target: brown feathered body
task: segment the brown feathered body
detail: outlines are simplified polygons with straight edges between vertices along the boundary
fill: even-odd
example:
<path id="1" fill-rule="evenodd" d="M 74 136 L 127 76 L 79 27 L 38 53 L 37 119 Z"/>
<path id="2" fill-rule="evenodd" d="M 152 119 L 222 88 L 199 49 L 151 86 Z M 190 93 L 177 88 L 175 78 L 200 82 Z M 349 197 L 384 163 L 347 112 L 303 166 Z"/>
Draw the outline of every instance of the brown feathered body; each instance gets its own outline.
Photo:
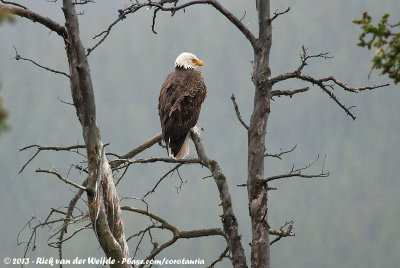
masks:
<path id="1" fill-rule="evenodd" d="M 189 153 L 188 135 L 189 130 L 196 125 L 200 112 L 202 104 L 207 95 L 207 90 L 201 72 L 190 68 L 186 69 L 179 67 L 175 67 L 175 71 L 168 75 L 161 88 L 158 107 L 162 131 L 163 139 L 166 143 L 169 155 L 174 158 L 181 159 Z"/>

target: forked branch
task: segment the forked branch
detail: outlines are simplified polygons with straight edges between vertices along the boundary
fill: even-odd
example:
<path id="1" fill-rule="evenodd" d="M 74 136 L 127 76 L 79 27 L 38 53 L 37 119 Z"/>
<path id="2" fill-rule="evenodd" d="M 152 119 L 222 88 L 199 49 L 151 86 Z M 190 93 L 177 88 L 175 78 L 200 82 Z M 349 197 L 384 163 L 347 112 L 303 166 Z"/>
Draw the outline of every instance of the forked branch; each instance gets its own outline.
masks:
<path id="1" fill-rule="evenodd" d="M 163 250 L 175 243 L 179 239 L 186 238 L 184 239 L 195 238 L 210 236 L 220 236 L 225 237 L 224 231 L 220 228 L 203 229 L 197 230 L 185 231 L 181 231 L 176 227 L 168 222 L 164 219 L 146 210 L 139 209 L 134 207 L 124 206 L 120 209 L 133 212 L 147 216 L 156 221 L 162 225 L 156 227 L 154 224 L 150 226 L 140 233 L 145 232 L 152 228 L 157 228 L 166 229 L 172 232 L 173 238 L 159 247 L 155 248 L 150 255 L 146 257 L 144 263 L 147 260 L 153 259 L 156 256 Z M 143 268 L 144 265 L 138 266 Z"/>
<path id="2" fill-rule="evenodd" d="M 277 158 L 281 160 L 282 160 L 281 156 L 292 152 L 297 148 L 297 145 L 293 146 L 291 149 L 287 150 L 282 150 L 281 148 L 279 153 L 272 153 L 274 154 L 266 153 L 263 155 L 266 157 L 272 157 Z"/>
<path id="3" fill-rule="evenodd" d="M 33 156 L 24 164 L 19 172 L 20 174 L 30 162 L 42 151 L 46 150 L 61 151 L 70 151 L 76 149 L 78 153 L 78 149 L 82 148 L 86 148 L 86 146 L 84 145 L 76 145 L 64 147 L 49 146 L 31 145 L 20 149 L 20 152 L 28 149 L 36 147 L 37 149 L 37 150 Z"/>
<path id="4" fill-rule="evenodd" d="M 290 172 L 286 174 L 277 175 L 269 177 L 263 180 L 264 183 L 268 183 L 268 182 L 284 178 L 298 177 L 301 178 L 318 178 L 327 177 L 329 176 L 329 172 L 324 172 L 325 159 L 322 165 L 322 168 L 320 173 L 312 174 L 304 174 L 302 173 L 303 171 L 308 169 L 314 165 L 318 160 L 319 158 L 319 154 L 317 158 L 317 159 L 301 168 L 294 169 L 294 165 L 292 168 Z"/>
<path id="5" fill-rule="evenodd" d="M 295 236 L 295 233 L 292 232 L 294 222 L 292 221 L 288 222 L 287 222 L 277 230 L 269 230 L 269 234 L 272 235 L 277 236 L 277 238 L 276 238 L 270 242 L 270 246 L 271 245 L 277 242 L 282 238 L 284 237 L 288 237 Z M 286 230 L 283 229 L 287 228 L 286 229 Z"/>
<path id="6" fill-rule="evenodd" d="M 87 56 L 102 43 L 108 36 L 115 25 L 126 18 L 128 14 L 133 14 L 144 7 L 155 8 L 153 15 L 152 27 L 152 31 L 156 33 L 154 29 L 155 22 L 156 16 L 158 11 L 162 11 L 171 12 L 172 17 L 178 10 L 183 10 L 188 7 L 194 5 L 204 4 L 208 4 L 212 6 L 217 10 L 235 25 L 249 41 L 254 49 L 255 49 L 257 40 L 250 30 L 244 25 L 240 19 L 239 19 L 228 10 L 224 7 L 216 0 L 196 0 L 187 2 L 181 5 L 177 5 L 178 1 L 172 0 L 162 0 L 158 1 L 148 1 L 141 3 L 137 1 L 130 6 L 119 10 L 119 14 L 117 19 L 110 24 L 107 29 L 96 35 L 93 39 L 101 37 L 101 39 L 92 47 L 87 50 Z"/>
<path id="7" fill-rule="evenodd" d="M 308 82 L 313 85 L 317 85 L 319 87 L 333 99 L 346 113 L 348 115 L 354 120 L 357 117 L 349 110 L 353 107 L 346 107 L 336 96 L 332 91 L 335 85 L 338 86 L 344 90 L 349 92 L 356 93 L 366 90 L 371 90 L 376 89 L 382 87 L 388 86 L 389 84 L 361 87 L 356 88 L 347 86 L 346 84 L 338 80 L 332 76 L 320 78 L 318 79 L 308 75 L 302 73 L 302 71 L 307 64 L 308 66 L 308 60 L 312 58 L 320 58 L 327 59 L 332 58 L 326 53 L 322 53 L 314 55 L 307 55 L 307 50 L 303 45 L 302 50 L 302 54 L 300 55 L 301 63 L 299 67 L 295 71 L 279 75 L 274 77 L 267 80 L 267 84 L 268 83 L 272 86 L 278 83 L 286 80 L 296 78 Z M 275 91 L 275 95 L 290 95 L 289 91 L 287 94 L 281 91 Z M 303 92 L 300 88 L 300 91 L 295 93 Z"/>
<path id="8" fill-rule="evenodd" d="M 110 164 L 112 168 L 115 168 L 127 162 L 125 161 L 128 160 L 132 158 L 138 154 L 149 148 L 155 144 L 160 142 L 162 139 L 162 133 L 159 133 L 148 140 L 142 144 L 125 154 L 121 156 L 113 154 L 113 155 L 118 157 L 120 159 L 112 161 L 111 160 Z"/>
<path id="9" fill-rule="evenodd" d="M 280 13 L 277 9 L 273 14 L 273 17 L 269 20 L 269 24 L 270 23 L 280 16 L 285 14 L 289 12 L 291 9 L 290 5 L 289 7 L 288 5 L 287 9 L 281 12 Z"/>

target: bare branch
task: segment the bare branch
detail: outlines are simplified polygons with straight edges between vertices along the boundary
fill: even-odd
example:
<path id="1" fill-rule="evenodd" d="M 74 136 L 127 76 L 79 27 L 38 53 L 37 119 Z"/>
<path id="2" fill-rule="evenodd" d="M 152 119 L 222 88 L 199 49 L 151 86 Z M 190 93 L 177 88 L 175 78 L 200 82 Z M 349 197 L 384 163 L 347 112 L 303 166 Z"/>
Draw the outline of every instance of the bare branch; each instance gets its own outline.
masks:
<path id="1" fill-rule="evenodd" d="M 207 4 L 211 5 L 234 24 L 243 34 L 250 42 L 253 48 L 255 48 L 257 39 L 245 25 L 235 16 L 229 11 L 222 6 L 218 1 L 214 0 L 198 0 L 190 1 L 178 6 L 176 1 L 168 1 L 160 0 L 159 2 L 151 1 L 141 3 L 137 2 L 126 8 L 119 10 L 119 15 L 117 19 L 109 25 L 107 29 L 96 35 L 93 39 L 95 39 L 101 36 L 103 37 L 92 47 L 88 49 L 87 56 L 102 43 L 107 38 L 111 31 L 114 26 L 119 22 L 126 18 L 127 15 L 134 13 L 144 7 L 154 7 L 156 8 L 153 15 L 152 27 L 152 31 L 156 33 L 154 29 L 156 14 L 159 10 L 170 12 L 172 16 L 178 11 L 186 8 L 193 5 L 203 4 Z M 173 4 L 170 6 L 165 6 L 168 4 Z"/>
<path id="2" fill-rule="evenodd" d="M 228 245 L 225 249 L 216 260 L 212 262 L 209 266 L 206 267 L 209 268 L 213 268 L 217 263 L 222 261 L 224 258 L 228 258 L 227 254 L 229 251 L 229 247 Z"/>
<path id="3" fill-rule="evenodd" d="M 23 6 L 19 7 L 12 7 L 4 5 L 0 5 L 0 8 L 6 10 L 11 13 L 18 16 L 26 18 L 34 22 L 38 22 L 46 27 L 52 31 L 56 32 L 59 35 L 65 39 L 67 39 L 67 32 L 65 27 L 46 17 L 44 17 L 38 14 L 27 9 Z"/>
<path id="4" fill-rule="evenodd" d="M 155 8 L 153 15 L 151 28 L 153 33 L 156 34 L 158 33 L 155 31 L 155 26 L 157 13 L 160 9 L 159 8 Z"/>
<path id="5" fill-rule="evenodd" d="M 232 253 L 233 260 L 232 261 L 235 266 L 240 267 L 247 267 L 246 259 L 241 241 L 241 235 L 238 234 L 238 224 L 232 208 L 232 202 L 228 186 L 224 175 L 217 161 L 209 159 L 205 152 L 204 148 L 199 135 L 192 130 L 190 132 L 193 142 L 194 142 L 199 159 L 208 167 L 211 172 L 218 189 L 222 207 L 223 211 L 221 218 L 224 230 L 226 234 L 226 238 L 230 249 Z"/>
<path id="6" fill-rule="evenodd" d="M 388 86 L 389 84 L 380 85 L 376 86 L 369 86 L 356 88 L 350 87 L 331 76 L 318 79 L 312 77 L 301 72 L 307 64 L 307 60 L 311 58 L 320 58 L 327 59 L 332 58 L 326 53 L 322 53 L 314 55 L 307 55 L 307 50 L 303 45 L 302 50 L 303 52 L 300 57 L 301 59 L 301 63 L 297 70 L 293 72 L 282 74 L 272 78 L 267 81 L 271 86 L 279 82 L 290 79 L 294 78 L 302 80 L 318 86 L 325 92 L 345 111 L 347 115 L 351 116 L 353 120 L 357 117 L 349 110 L 353 107 L 347 107 L 333 94 L 332 90 L 334 85 L 336 85 L 340 87 L 346 91 L 357 93 L 361 91 L 368 90 L 376 89 L 382 87 Z M 331 82 L 334 84 L 327 84 L 327 82 Z"/>
<path id="7" fill-rule="evenodd" d="M 70 239 L 76 235 L 78 233 L 86 229 L 90 228 L 91 224 L 92 223 L 90 223 L 86 225 L 78 229 L 77 229 L 70 235 L 68 237 L 61 240 L 57 240 L 49 243 L 50 246 L 55 245 L 58 247 L 61 244 L 66 241 Z"/>
<path id="8" fill-rule="evenodd" d="M 15 51 L 16 55 L 15 55 L 14 59 L 18 61 L 19 60 L 21 60 L 28 61 L 41 68 L 51 72 L 63 75 L 69 78 L 70 78 L 70 76 L 64 72 L 58 71 L 45 66 L 41 65 L 30 59 L 26 58 L 23 57 L 19 55 L 15 46 L 14 47 Z"/>
<path id="9" fill-rule="evenodd" d="M 275 19 L 281 15 L 288 13 L 291 9 L 291 8 L 289 5 L 286 10 L 281 12 L 280 11 L 279 13 L 277 9 L 273 14 L 274 14 L 272 18 L 269 20 L 269 24 L 270 23 L 275 20 Z"/>
<path id="10" fill-rule="evenodd" d="M 35 145 L 30 145 L 20 149 L 20 152 L 34 147 L 37 147 L 37 150 L 41 151 L 42 150 L 46 150 L 63 151 L 70 151 L 74 149 L 86 148 L 85 145 L 75 145 L 63 147 L 49 146 L 42 146 L 34 144 Z"/>
<path id="11" fill-rule="evenodd" d="M 19 172 L 20 173 L 24 170 L 27 165 L 41 152 L 39 151 L 45 150 L 64 151 L 69 151 L 74 149 L 85 148 L 87 147 L 84 145 L 77 145 L 65 147 L 57 147 L 51 146 L 53 147 L 48 147 L 37 145 L 29 145 L 31 146 L 27 146 L 21 149 L 20 148 L 20 152 L 31 148 L 36 147 L 37 149 L 36 153 L 25 163 Z"/>
<path id="12" fill-rule="evenodd" d="M 148 211 L 128 206 L 124 206 L 120 209 L 133 212 L 148 216 L 152 219 L 155 220 L 161 224 L 161 226 L 155 226 L 154 224 L 141 231 L 133 236 L 137 236 L 142 234 L 142 239 L 144 234 L 152 228 L 163 228 L 167 229 L 172 232 L 173 238 L 167 242 L 163 244 L 158 248 L 155 248 L 150 255 L 146 257 L 144 263 L 149 260 L 152 259 L 163 250 L 175 243 L 178 239 L 185 238 L 185 239 L 202 237 L 209 236 L 216 236 L 216 235 L 225 237 L 225 234 L 223 230 L 219 228 L 206 229 L 186 231 L 180 231 L 174 226 L 168 222 L 164 219 Z M 142 265 L 138 267 L 144 267 L 143 263 Z"/>
<path id="13" fill-rule="evenodd" d="M 66 183 L 71 185 L 75 187 L 84 191 L 88 191 L 88 188 L 85 187 L 77 184 L 71 181 L 70 181 L 62 176 L 55 170 L 47 170 L 37 169 L 36 172 L 41 173 L 47 173 L 56 175 L 58 178 Z"/>
<path id="14" fill-rule="evenodd" d="M 14 2 L 1 0 L 2 3 L 12 5 L 17 7 L 22 8 L 27 10 L 28 9 L 24 6 L 18 3 L 16 3 Z"/>
<path id="15" fill-rule="evenodd" d="M 240 18 L 240 23 L 245 17 L 247 12 L 245 11 L 241 19 Z"/>
<path id="16" fill-rule="evenodd" d="M 147 227 L 143 230 L 141 230 L 137 233 L 129 236 L 126 240 L 128 241 L 135 237 L 145 234 L 145 233 L 154 228 L 161 228 L 161 227 L 154 224 L 152 225 L 151 225 Z"/>
<path id="17" fill-rule="evenodd" d="M 25 228 L 29 226 L 30 228 L 30 225 L 33 220 L 38 220 L 40 223 L 40 221 L 41 220 L 34 216 L 32 216 L 32 217 L 17 234 L 17 245 L 19 246 L 25 243 L 26 243 L 23 258 L 25 258 L 28 250 L 29 250 L 29 246 L 33 245 L 32 246 L 32 250 L 36 249 L 36 243 L 35 245 L 36 235 L 36 229 L 32 232 L 30 237 L 27 242 L 20 242 L 20 237 Z M 33 243 L 32 241 L 33 239 Z"/>
<path id="18" fill-rule="evenodd" d="M 231 99 L 233 103 L 234 107 L 234 108 L 236 112 L 237 117 L 241 124 L 247 129 L 249 128 L 248 126 L 243 120 L 240 113 L 239 108 L 236 102 L 236 100 L 234 94 L 232 94 Z"/>
<path id="19" fill-rule="evenodd" d="M 281 160 L 282 160 L 281 156 L 285 154 L 287 154 L 294 151 L 296 149 L 297 145 L 296 145 L 291 148 L 291 149 L 285 151 L 284 152 L 281 148 L 280 151 L 281 152 L 272 154 L 266 153 L 263 155 L 266 157 L 272 157 L 277 158 Z"/>
<path id="20" fill-rule="evenodd" d="M 203 165 L 202 161 L 199 159 L 193 158 L 183 159 L 163 158 L 150 158 L 146 159 L 138 159 L 134 160 L 122 159 L 111 161 L 110 162 L 110 163 L 114 163 L 114 161 L 121 161 L 125 162 L 125 165 L 115 168 L 112 169 L 114 170 L 121 169 L 126 167 L 132 164 L 139 163 L 143 164 L 159 162 L 169 163 L 194 164 L 199 164 Z"/>
<path id="21" fill-rule="evenodd" d="M 115 186 L 117 186 L 125 175 L 126 175 L 127 171 L 128 171 L 129 165 L 126 165 L 122 174 L 117 180 L 117 183 L 116 181 Z"/>
<path id="22" fill-rule="evenodd" d="M 146 257 L 144 261 L 139 267 L 140 268 L 144 267 L 144 266 L 146 262 L 147 261 L 152 259 L 157 255 L 163 250 L 175 243 L 178 239 L 175 235 L 172 239 L 167 242 L 163 244 L 158 248 L 152 251 L 152 253 L 148 256 Z"/>
<path id="23" fill-rule="evenodd" d="M 325 173 L 313 174 L 308 175 L 302 174 L 298 172 L 294 173 L 293 173 L 278 175 L 269 177 L 265 179 L 265 182 L 269 182 L 275 180 L 283 178 L 295 177 L 308 178 L 313 178 L 328 177 L 329 175 L 329 173 Z"/>
<path id="24" fill-rule="evenodd" d="M 347 86 L 346 84 L 339 81 L 335 78 L 331 76 L 326 78 L 321 79 L 319 80 L 323 82 L 327 82 L 329 81 L 333 82 L 339 86 L 343 89 L 347 91 L 355 93 L 359 93 L 360 91 L 377 89 L 378 88 L 385 87 L 390 85 L 389 83 L 380 85 L 369 86 L 354 88 Z"/>
<path id="25" fill-rule="evenodd" d="M 126 160 L 132 158 L 138 154 L 154 145 L 162 140 L 162 133 L 159 133 L 142 144 L 132 150 L 124 155 L 120 156 L 116 155 L 121 160 L 115 160 L 110 162 L 111 167 L 114 168 L 115 168 L 122 164 L 126 163 Z"/>
<path id="26" fill-rule="evenodd" d="M 178 238 L 194 238 L 208 236 L 212 236 L 217 235 L 225 237 L 225 234 L 222 229 L 218 228 L 205 229 L 186 231 L 180 231 L 173 225 L 168 222 L 164 219 L 148 211 L 128 206 L 122 206 L 121 209 L 124 210 L 133 212 L 141 214 L 149 217 L 157 221 L 161 224 L 160 228 L 164 228 L 169 230 L 170 231 Z"/>
<path id="27" fill-rule="evenodd" d="M 301 65 L 298 67 L 297 71 L 300 72 L 301 72 L 304 67 L 308 65 L 307 59 L 308 60 L 312 58 L 315 58 L 330 59 L 334 57 L 330 56 L 329 57 L 329 52 L 325 52 L 313 55 L 308 55 L 307 52 L 307 48 L 304 47 L 304 45 L 300 48 L 302 48 L 302 54 L 300 54 Z"/>
<path id="28" fill-rule="evenodd" d="M 264 184 L 274 180 L 285 178 L 295 177 L 306 178 L 316 178 L 327 177 L 329 176 L 329 172 L 325 172 L 324 170 L 325 160 L 323 162 L 321 172 L 317 174 L 302 174 L 302 171 L 308 169 L 312 166 L 318 161 L 319 157 L 319 154 L 317 158 L 317 159 L 301 168 L 294 169 L 294 165 L 292 168 L 290 172 L 286 174 L 278 175 L 269 177 L 263 180 Z"/>
<path id="29" fill-rule="evenodd" d="M 177 228 L 162 218 L 152 213 L 145 210 L 140 209 L 128 206 L 123 206 L 122 205 L 121 210 L 124 210 L 129 211 L 141 214 L 149 217 L 157 221 L 162 224 L 162 228 L 168 229 L 169 230 L 173 233 L 177 233 L 179 232 Z"/>
<path id="30" fill-rule="evenodd" d="M 95 36 L 94 35 L 93 39 L 99 38 L 98 37 L 103 35 L 103 36 L 95 45 L 90 48 L 87 49 L 87 53 L 86 56 L 89 56 L 93 50 L 94 50 L 102 43 L 103 43 L 110 33 L 113 27 L 120 21 L 126 18 L 126 14 L 122 14 L 124 13 L 120 11 L 120 14 L 118 18 L 109 26 L 108 26 L 107 30 L 106 30 Z"/>
<path id="31" fill-rule="evenodd" d="M 275 243 L 284 237 L 288 237 L 295 236 L 295 233 L 292 233 L 293 225 L 294 222 L 292 221 L 288 222 L 286 222 L 285 225 L 281 226 L 279 230 L 269 230 L 269 234 L 273 235 L 278 236 L 277 238 L 270 242 L 270 246 L 271 245 Z M 287 229 L 285 231 L 284 229 L 287 225 Z"/>
<path id="32" fill-rule="evenodd" d="M 180 190 L 181 192 L 182 187 L 187 181 L 188 180 L 184 180 L 180 174 L 179 171 L 179 169 L 175 170 L 177 171 L 178 176 L 180 180 L 180 182 L 179 186 L 175 186 L 177 194 L 179 194 Z"/>
<path id="33" fill-rule="evenodd" d="M 183 165 L 183 163 L 180 163 L 175 166 L 175 167 L 170 170 L 160 178 L 152 189 L 146 193 L 143 197 L 143 199 L 147 197 L 150 194 L 154 193 L 156 189 L 163 179 L 164 179 L 170 174 L 177 170 L 179 170 L 177 169 Z"/>
<path id="34" fill-rule="evenodd" d="M 275 90 L 271 91 L 271 95 L 272 97 L 276 96 L 280 97 L 281 96 L 289 96 L 290 98 L 294 95 L 298 93 L 300 93 L 308 91 L 311 88 L 307 87 L 303 87 L 305 88 L 301 88 L 293 90 Z"/>
<path id="35" fill-rule="evenodd" d="M 187 239 L 192 238 L 196 238 L 210 236 L 220 236 L 225 237 L 225 235 L 224 231 L 220 228 L 212 228 L 208 229 L 204 229 L 187 231 L 180 231 L 178 237 L 179 238 L 183 238 Z"/>
<path id="36" fill-rule="evenodd" d="M 90 3 L 96 3 L 92 0 L 76 0 L 72 3 L 75 5 L 84 5 Z"/>

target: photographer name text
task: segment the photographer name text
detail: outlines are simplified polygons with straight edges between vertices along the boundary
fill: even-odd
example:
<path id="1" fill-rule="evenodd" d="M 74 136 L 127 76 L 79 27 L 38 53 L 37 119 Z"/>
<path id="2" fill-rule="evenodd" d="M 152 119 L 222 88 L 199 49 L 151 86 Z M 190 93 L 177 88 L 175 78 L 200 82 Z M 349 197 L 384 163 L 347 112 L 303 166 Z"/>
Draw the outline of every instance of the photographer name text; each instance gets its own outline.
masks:
<path id="1" fill-rule="evenodd" d="M 6 257 L 4 260 L 4 264 L 17 265 L 26 265 L 30 264 L 51 266 L 63 264 L 78 265 L 109 265 L 118 264 L 139 265 L 143 264 L 158 265 L 203 265 L 205 264 L 204 260 L 199 258 L 195 259 L 169 259 L 165 258 L 158 260 L 155 259 L 151 260 L 142 260 L 138 259 L 124 258 L 121 260 L 115 260 L 110 257 L 109 258 L 103 257 L 98 258 L 94 257 L 81 258 L 77 257 L 70 259 L 58 259 L 53 257 L 45 258 L 47 257 L 25 258 L 13 258 Z"/>

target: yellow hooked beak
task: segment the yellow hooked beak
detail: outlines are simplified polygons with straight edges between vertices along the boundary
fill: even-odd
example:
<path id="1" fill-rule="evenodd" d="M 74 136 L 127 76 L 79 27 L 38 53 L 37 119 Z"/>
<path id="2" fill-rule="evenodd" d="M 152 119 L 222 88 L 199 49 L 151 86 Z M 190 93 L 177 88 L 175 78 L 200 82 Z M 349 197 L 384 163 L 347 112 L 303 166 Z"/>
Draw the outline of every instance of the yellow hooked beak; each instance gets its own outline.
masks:
<path id="1" fill-rule="evenodd" d="M 203 61 L 199 60 L 193 60 L 193 63 L 198 66 L 204 67 L 204 65 Z"/>

